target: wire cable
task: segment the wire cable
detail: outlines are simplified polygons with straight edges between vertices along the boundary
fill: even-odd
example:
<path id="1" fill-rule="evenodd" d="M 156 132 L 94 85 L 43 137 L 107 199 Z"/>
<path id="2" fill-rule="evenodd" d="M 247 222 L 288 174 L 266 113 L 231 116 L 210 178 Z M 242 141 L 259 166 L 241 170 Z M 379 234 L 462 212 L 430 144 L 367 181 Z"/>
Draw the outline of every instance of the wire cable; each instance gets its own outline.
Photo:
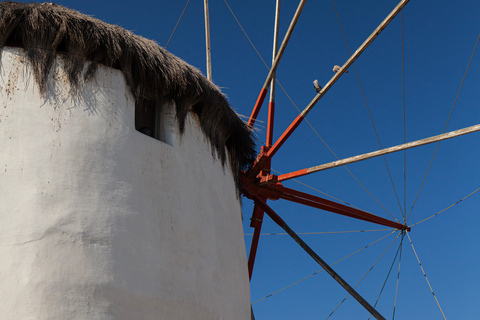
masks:
<path id="1" fill-rule="evenodd" d="M 405 234 L 405 232 L 403 229 L 401 233 L 402 235 L 402 236 L 399 247 L 400 249 L 399 260 L 397 276 L 396 287 L 394 303 L 393 309 L 392 320 L 394 320 L 395 315 L 396 307 L 398 292 L 399 285 L 400 271 L 401 261 L 403 246 L 403 242 Z"/>
<path id="2" fill-rule="evenodd" d="M 393 260 L 391 264 L 388 272 L 381 289 L 374 305 L 374 309 L 378 303 L 382 293 L 388 280 L 394 265 L 398 255 L 399 251 L 401 247 L 401 243 L 397 249 L 397 250 Z M 371 318 L 371 314 L 368 319 L 368 320 Z"/>
<path id="3" fill-rule="evenodd" d="M 453 204 L 442 210 L 431 216 L 416 223 L 410 226 L 411 227 L 412 227 L 419 224 L 424 222 L 432 218 L 449 209 L 458 204 L 469 197 L 474 194 L 480 190 L 480 188 L 477 189 L 468 195 L 463 198 L 459 200 Z"/>
<path id="4" fill-rule="evenodd" d="M 444 313 L 433 290 L 431 285 L 428 279 L 421 263 L 419 259 L 416 251 L 414 247 L 410 237 L 408 233 L 407 232 L 407 236 L 408 238 L 414 253 L 418 263 L 420 267 L 424 277 L 436 302 L 442 314 L 444 319 L 446 320 L 445 314 Z"/>
<path id="5" fill-rule="evenodd" d="M 165 49 L 167 49 L 168 45 L 174 34 L 176 30 L 176 29 L 180 22 L 187 7 L 190 1 L 191 0 L 188 0 L 178 20 L 165 46 Z"/>
<path id="6" fill-rule="evenodd" d="M 308 276 L 301 279 L 283 288 L 264 297 L 252 303 L 252 305 L 264 300 L 291 287 L 319 273 L 325 269 L 321 269 L 317 271 Z M 379 239 L 360 249 L 341 259 L 329 265 L 333 266 L 342 261 L 362 251 L 376 243 L 386 238 L 396 232 L 398 231 L 396 229 L 388 234 Z"/>
<path id="7" fill-rule="evenodd" d="M 472 53 L 462 80 L 456 96 L 448 117 L 442 133 L 445 133 L 446 129 L 455 106 L 461 90 L 465 79 L 472 61 L 474 55 L 479 41 L 480 39 L 480 33 L 477 39 Z M 407 222 L 414 207 L 420 193 L 422 189 L 430 169 L 433 161 L 438 150 L 440 144 L 440 140 L 437 144 L 437 145 L 429 165 L 418 192 L 407 217 Z"/>
<path id="8" fill-rule="evenodd" d="M 372 266 L 354 287 L 354 289 L 360 284 L 381 259 L 383 257 L 400 235 L 400 232 L 397 236 L 391 243 L 387 248 L 376 261 Z M 329 319 L 333 314 L 343 303 L 350 295 L 351 294 L 347 294 L 344 298 L 336 307 L 327 317 L 325 320 Z"/>
<path id="9" fill-rule="evenodd" d="M 250 43 L 252 47 L 253 47 L 257 54 L 265 65 L 270 69 L 265 61 L 255 46 L 246 32 L 242 26 L 231 8 L 226 0 L 224 0 L 224 1 L 232 15 L 241 29 L 244 34 Z"/>
<path id="10" fill-rule="evenodd" d="M 354 62 L 352 65 L 355 72 L 358 83 L 368 112 L 377 141 L 380 149 L 382 148 L 378 134 L 369 107 L 359 76 Z M 404 216 L 402 208 L 393 181 L 385 156 L 386 155 L 382 155 L 387 171 L 394 193 L 400 210 L 402 214 L 402 218 Z M 351 57 L 351 52 L 349 48 L 348 42 L 337 10 L 335 5 L 334 0 L 332 0 L 332 3 L 342 32 L 346 45 L 349 54 Z M 397 222 L 399 220 L 395 219 Z"/>

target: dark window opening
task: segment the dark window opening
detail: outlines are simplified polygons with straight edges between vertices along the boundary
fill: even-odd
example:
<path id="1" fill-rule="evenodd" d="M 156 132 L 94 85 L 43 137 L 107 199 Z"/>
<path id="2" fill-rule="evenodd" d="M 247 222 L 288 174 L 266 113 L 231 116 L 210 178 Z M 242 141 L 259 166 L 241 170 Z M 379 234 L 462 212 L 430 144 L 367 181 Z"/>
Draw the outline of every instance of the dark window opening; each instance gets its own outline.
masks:
<path id="1" fill-rule="evenodd" d="M 163 141 L 164 139 L 162 132 L 163 132 L 164 128 L 162 128 L 161 115 L 161 108 L 155 101 L 151 100 L 145 100 L 142 106 L 135 106 L 135 129 L 140 132 L 155 139 Z"/>

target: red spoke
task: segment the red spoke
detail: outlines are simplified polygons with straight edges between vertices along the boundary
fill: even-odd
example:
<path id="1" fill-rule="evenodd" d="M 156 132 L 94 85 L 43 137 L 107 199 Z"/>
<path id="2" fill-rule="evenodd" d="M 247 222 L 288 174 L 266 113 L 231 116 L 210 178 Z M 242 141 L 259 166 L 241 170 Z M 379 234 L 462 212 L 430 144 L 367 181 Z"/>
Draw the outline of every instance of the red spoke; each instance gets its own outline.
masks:
<path id="1" fill-rule="evenodd" d="M 254 227 L 254 234 L 252 240 L 248 261 L 249 279 L 251 280 L 257 250 L 258 246 L 259 240 L 263 219 L 264 213 L 263 209 L 259 206 L 255 204 L 254 210 L 252 215 L 250 227 Z M 265 199 L 261 199 L 265 201 Z"/>

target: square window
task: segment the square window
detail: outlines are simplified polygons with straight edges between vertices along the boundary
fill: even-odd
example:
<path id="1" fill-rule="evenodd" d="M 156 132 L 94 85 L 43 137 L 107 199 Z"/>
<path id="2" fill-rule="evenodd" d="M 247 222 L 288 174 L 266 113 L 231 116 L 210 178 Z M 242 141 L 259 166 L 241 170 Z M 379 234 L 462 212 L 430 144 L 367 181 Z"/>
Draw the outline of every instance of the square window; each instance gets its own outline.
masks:
<path id="1" fill-rule="evenodd" d="M 135 129 L 140 132 L 146 135 L 161 141 L 165 140 L 164 139 L 164 134 L 162 134 L 165 128 L 162 128 L 161 117 L 161 108 L 155 101 L 151 100 L 144 100 L 144 103 L 141 105 L 136 105 L 135 110 Z"/>
<path id="2" fill-rule="evenodd" d="M 174 105 L 166 103 L 164 106 L 152 100 L 144 100 L 143 105 L 136 105 L 135 110 L 135 129 L 141 133 L 168 144 L 173 145 L 175 140 L 174 119 L 175 118 Z"/>

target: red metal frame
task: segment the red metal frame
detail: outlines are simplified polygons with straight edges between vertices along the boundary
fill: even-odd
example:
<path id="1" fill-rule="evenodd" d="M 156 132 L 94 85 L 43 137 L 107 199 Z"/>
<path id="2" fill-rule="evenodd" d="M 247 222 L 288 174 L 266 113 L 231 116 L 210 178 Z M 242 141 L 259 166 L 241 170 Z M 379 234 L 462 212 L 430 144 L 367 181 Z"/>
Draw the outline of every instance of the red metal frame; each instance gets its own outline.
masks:
<path id="1" fill-rule="evenodd" d="M 410 227 L 401 224 L 401 223 L 383 218 L 362 210 L 357 209 L 315 196 L 282 186 L 281 181 L 301 176 L 308 174 L 308 169 L 304 169 L 279 176 L 270 175 L 271 160 L 274 155 L 300 124 L 305 117 L 301 113 L 289 126 L 272 146 L 273 136 L 274 101 L 269 104 L 267 128 L 267 140 L 266 145 L 261 147 L 261 151 L 254 163 L 254 165 L 241 175 L 241 189 L 243 194 L 248 198 L 253 200 L 258 199 L 266 205 L 267 200 L 275 200 L 282 199 L 286 200 L 357 219 L 382 225 L 402 230 L 410 231 Z M 251 220 L 251 225 L 254 229 L 254 235 L 252 240 L 248 262 L 249 276 L 251 280 L 264 214 L 264 210 L 256 203 Z M 260 93 L 251 116 L 248 123 L 251 128 L 254 124 L 256 119 L 268 91 L 265 87 Z"/>
<path id="2" fill-rule="evenodd" d="M 267 200 L 275 200 L 282 199 L 301 204 L 338 214 L 365 221 L 402 230 L 410 231 L 411 228 L 398 222 L 386 219 L 365 211 L 347 206 L 342 204 L 285 187 L 278 181 L 274 175 L 260 175 L 257 177 L 251 177 L 246 173 L 242 173 L 241 185 L 242 193 L 248 198 L 254 200 L 259 199 L 266 204 Z M 261 207 L 256 204 L 252 216 L 250 226 L 255 228 L 250 250 L 248 263 L 249 277 L 251 279 L 258 246 L 260 233 L 263 221 L 264 211 Z"/>
<path id="3" fill-rule="evenodd" d="M 249 174 L 255 176 L 260 172 L 263 168 L 264 163 L 271 161 L 270 160 L 290 136 L 293 132 L 300 124 L 303 121 L 304 117 L 300 114 L 290 125 L 279 138 L 272 147 L 268 148 L 268 151 L 260 153 L 257 158 L 253 166 L 249 170 Z"/>
<path id="4" fill-rule="evenodd" d="M 274 156 L 274 155 L 290 136 L 293 132 L 300 124 L 303 120 L 304 118 L 302 114 L 300 114 L 289 126 L 270 149 L 267 154 L 267 157 L 270 158 Z"/>
<path id="5" fill-rule="evenodd" d="M 398 222 L 389 220 L 375 215 L 371 213 L 319 197 L 292 189 L 284 187 L 282 183 L 278 181 L 278 177 L 274 175 L 269 174 L 271 162 L 270 158 L 266 156 L 269 149 L 267 146 L 262 146 L 260 154 L 256 162 L 261 170 L 258 174 L 252 174 L 252 171 L 243 172 L 241 176 L 241 190 L 243 195 L 250 199 L 255 200 L 260 199 L 262 203 L 266 204 L 267 200 L 275 200 L 282 199 L 305 205 L 341 215 L 402 230 L 411 231 L 409 227 Z M 248 264 L 249 276 L 251 280 L 260 234 L 264 214 L 264 210 L 256 203 L 252 217 L 250 226 L 255 228 L 250 250 Z"/>
<path id="6" fill-rule="evenodd" d="M 343 73 L 380 32 L 385 27 L 379 28 L 385 23 L 389 23 L 384 21 L 344 65 L 341 72 L 335 75 L 305 109 L 294 120 L 272 146 L 273 134 L 274 112 L 275 105 L 274 101 L 270 101 L 268 115 L 266 145 L 261 147 L 261 151 L 257 157 L 252 167 L 241 174 L 241 191 L 246 197 L 256 201 L 252 217 L 251 227 L 255 228 L 248 261 L 249 275 L 251 279 L 264 214 L 264 210 L 258 201 L 267 207 L 266 200 L 274 200 L 283 199 L 327 211 L 374 223 L 402 230 L 410 231 L 410 227 L 403 225 L 397 221 L 393 221 L 377 216 L 365 211 L 357 209 L 305 193 L 284 187 L 281 182 L 282 181 L 302 176 L 309 173 L 308 168 L 277 176 L 270 174 L 272 158 L 303 120 L 310 110 Z M 277 60 L 281 58 L 281 54 L 275 60 L 264 85 L 260 92 L 247 124 L 251 129 L 254 125 L 268 91 L 268 87 L 274 76 L 274 72 L 278 64 Z M 397 9 L 402 7 L 409 1 L 402 1 L 389 16 L 391 21 L 398 10 Z M 304 1 L 299 3 L 299 12 L 303 9 Z M 294 27 L 296 20 L 295 16 L 289 29 Z M 287 33 L 286 40 L 290 37 Z"/>
<path id="7" fill-rule="evenodd" d="M 275 200 L 282 199 L 357 219 L 390 227 L 405 231 L 410 231 L 410 227 L 397 221 L 392 221 L 362 210 L 354 208 L 292 189 L 284 187 L 281 181 L 303 176 L 310 173 L 310 168 L 299 170 L 278 176 L 270 174 L 272 158 L 301 123 L 306 116 L 313 107 L 333 85 L 344 72 L 378 35 L 409 0 L 402 0 L 382 23 L 367 39 L 347 61 L 340 70 L 324 87 L 272 145 L 273 139 L 274 112 L 275 106 L 273 99 L 270 101 L 268 114 L 266 144 L 262 147 L 253 165 L 245 172 L 241 173 L 241 192 L 248 198 L 254 200 L 255 206 L 252 215 L 250 226 L 254 228 L 254 232 L 248 262 L 249 277 L 251 279 L 259 241 L 263 219 L 265 212 L 279 225 L 285 225 L 289 229 L 284 222 L 267 204 L 267 200 Z M 274 73 L 287 43 L 297 19 L 303 8 L 305 1 L 301 0 L 299 6 L 282 45 L 280 54 L 275 59 L 264 86 L 261 90 L 247 124 L 252 129 L 267 94 L 269 84 L 275 77 Z M 377 312 L 360 297 L 354 297 L 368 310 L 378 315 L 377 319 L 385 319 Z M 348 284 L 342 285 L 350 294 L 355 293 L 354 289 L 348 290 Z M 313 256 L 317 262 L 322 259 Z M 330 274 L 335 277 L 333 270 Z"/>
<path id="8" fill-rule="evenodd" d="M 319 197 L 292 189 L 284 187 L 281 183 L 274 180 L 259 180 L 253 181 L 245 177 L 242 181 L 242 192 L 247 198 L 254 199 L 254 197 L 260 197 L 265 199 L 274 200 L 283 199 L 323 210 L 362 220 L 402 230 L 410 231 L 410 228 L 398 222 L 392 221 L 378 216 L 362 210 L 351 207 Z M 266 177 L 272 178 L 276 176 L 270 175 Z"/>

